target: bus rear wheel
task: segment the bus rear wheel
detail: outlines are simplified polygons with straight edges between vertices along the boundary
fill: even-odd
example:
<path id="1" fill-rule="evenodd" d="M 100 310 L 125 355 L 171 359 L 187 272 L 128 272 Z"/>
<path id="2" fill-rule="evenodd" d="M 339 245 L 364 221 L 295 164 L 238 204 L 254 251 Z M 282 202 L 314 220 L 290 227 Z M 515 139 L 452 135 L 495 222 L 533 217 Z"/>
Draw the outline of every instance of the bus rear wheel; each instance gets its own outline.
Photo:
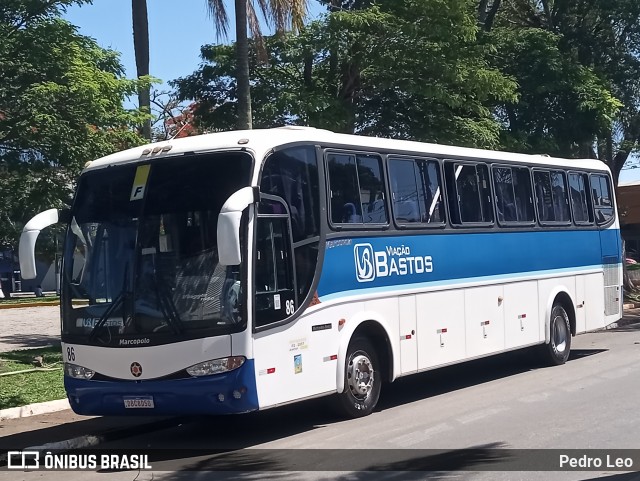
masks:
<path id="1" fill-rule="evenodd" d="M 369 340 L 362 338 L 356 338 L 350 343 L 345 364 L 344 383 L 344 391 L 337 396 L 337 406 L 342 414 L 352 418 L 362 417 L 371 413 L 377 404 L 380 394 L 382 381 L 381 377 L 380 366 L 377 355 Z"/>
<path id="2" fill-rule="evenodd" d="M 545 358 L 548 363 L 552 365 L 560 365 L 565 363 L 568 359 L 570 353 L 571 341 L 571 330 L 569 317 L 564 307 L 560 304 L 554 304 L 551 312 L 550 321 L 550 339 L 549 343 L 544 345 Z"/>

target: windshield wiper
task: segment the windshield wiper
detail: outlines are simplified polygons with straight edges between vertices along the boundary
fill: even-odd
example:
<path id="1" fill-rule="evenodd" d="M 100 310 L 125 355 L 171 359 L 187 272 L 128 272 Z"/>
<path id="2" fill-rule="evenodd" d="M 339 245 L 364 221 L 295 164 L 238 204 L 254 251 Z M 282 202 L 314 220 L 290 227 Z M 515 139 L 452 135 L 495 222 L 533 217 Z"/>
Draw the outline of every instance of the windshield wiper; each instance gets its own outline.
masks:
<path id="1" fill-rule="evenodd" d="M 128 288 L 128 273 L 129 263 L 127 262 L 124 271 L 123 288 L 102 315 L 92 330 L 89 335 L 89 340 L 93 342 L 100 328 L 101 329 L 116 309 L 122 305 L 123 313 L 123 324 L 125 320 L 124 311 L 125 299 L 129 293 Z"/>
<path id="2" fill-rule="evenodd" d="M 156 289 L 159 305 L 162 312 L 165 317 L 166 318 L 176 334 L 181 334 L 183 331 L 183 324 L 176 307 L 171 294 L 166 288 L 163 288 L 158 280 L 154 269 L 154 273 L 156 284 Z"/>

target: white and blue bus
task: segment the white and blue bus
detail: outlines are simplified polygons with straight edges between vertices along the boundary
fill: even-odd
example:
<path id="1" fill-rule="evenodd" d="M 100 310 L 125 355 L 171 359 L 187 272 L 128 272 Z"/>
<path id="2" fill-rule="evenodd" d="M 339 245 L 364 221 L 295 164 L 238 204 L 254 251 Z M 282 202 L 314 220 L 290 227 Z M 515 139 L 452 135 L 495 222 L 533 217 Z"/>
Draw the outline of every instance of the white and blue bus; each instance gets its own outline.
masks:
<path id="1" fill-rule="evenodd" d="M 357 417 L 369 414 L 376 406 L 383 381 L 476 358 L 535 345 L 551 364 L 563 364 L 568 358 L 573 335 L 603 327 L 619 319 L 622 312 L 622 265 L 621 242 L 610 171 L 601 161 L 562 159 L 339 134 L 310 128 L 288 128 L 217 133 L 142 146 L 89 162 L 80 177 L 71 209 L 45 211 L 28 222 L 19 245 L 23 276 L 34 276 L 34 247 L 39 230 L 55 222 L 67 223 L 61 280 L 62 345 L 65 364 L 65 386 L 74 412 L 88 415 L 241 413 L 331 394 L 346 415 Z"/>

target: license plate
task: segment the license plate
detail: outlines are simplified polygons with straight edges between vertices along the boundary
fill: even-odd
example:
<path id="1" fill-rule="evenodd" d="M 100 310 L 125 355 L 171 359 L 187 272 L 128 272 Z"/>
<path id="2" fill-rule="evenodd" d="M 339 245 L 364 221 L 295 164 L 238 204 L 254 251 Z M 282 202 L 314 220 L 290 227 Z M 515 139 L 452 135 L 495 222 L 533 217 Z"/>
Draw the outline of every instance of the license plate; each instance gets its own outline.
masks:
<path id="1" fill-rule="evenodd" d="M 125 408 L 129 408 L 133 409 L 140 408 L 154 408 L 154 404 L 153 397 L 149 396 L 144 397 L 126 398 L 123 399 Z"/>

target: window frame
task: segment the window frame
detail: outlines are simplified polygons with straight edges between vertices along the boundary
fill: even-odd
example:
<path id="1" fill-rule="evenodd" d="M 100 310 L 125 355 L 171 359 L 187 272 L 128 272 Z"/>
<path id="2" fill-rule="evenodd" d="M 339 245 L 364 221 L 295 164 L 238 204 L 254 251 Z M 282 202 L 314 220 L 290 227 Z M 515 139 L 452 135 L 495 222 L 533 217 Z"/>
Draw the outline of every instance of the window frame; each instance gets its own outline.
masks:
<path id="1" fill-rule="evenodd" d="M 298 294 L 297 281 L 297 273 L 295 267 L 295 252 L 291 224 L 290 210 L 285 199 L 271 194 L 265 194 L 261 193 L 259 202 L 255 203 L 255 225 L 253 229 L 253 246 L 251 288 L 251 292 L 253 296 L 252 308 L 253 314 L 252 324 L 254 333 L 274 328 L 290 322 L 299 315 L 301 304 Z M 286 221 L 288 228 L 289 265 L 291 277 L 294 305 L 293 312 L 278 320 L 259 325 L 257 325 L 258 313 L 256 298 L 258 294 L 256 287 L 256 271 L 258 263 L 257 258 L 258 249 L 257 242 L 258 231 L 257 226 L 259 219 L 281 219 Z M 269 214 L 260 214 L 260 203 L 265 200 L 276 202 L 285 207 L 285 213 Z M 260 294 L 270 294 L 270 292 L 261 292 Z M 287 306 L 282 306 L 283 311 Z"/>
<path id="2" fill-rule="evenodd" d="M 533 193 L 535 200 L 534 205 L 538 222 L 542 226 L 554 226 L 558 227 L 563 226 L 569 226 L 573 225 L 572 218 L 571 204 L 567 190 L 568 190 L 568 186 L 567 171 L 562 168 L 554 167 L 535 167 L 531 169 L 532 171 Z M 552 201 L 553 206 L 553 189 L 551 175 L 554 172 L 558 172 L 564 175 L 564 184 L 567 203 L 567 207 L 569 214 L 569 219 L 566 221 L 543 221 L 538 208 L 535 174 L 537 172 L 543 172 L 549 174 L 549 178 L 551 187 Z"/>
<path id="3" fill-rule="evenodd" d="M 594 219 L 595 224 L 599 227 L 607 226 L 611 224 L 615 221 L 617 213 L 615 206 L 615 192 L 612 187 L 612 182 L 610 177 L 607 173 L 595 172 L 589 172 L 589 187 L 592 199 Z M 609 196 L 611 204 L 611 209 L 612 213 L 610 218 L 604 222 L 598 222 L 596 214 L 597 210 L 595 199 L 593 196 L 593 191 L 591 181 L 592 177 L 597 177 L 604 178 L 606 182 L 609 192 Z"/>
<path id="4" fill-rule="evenodd" d="M 335 231 L 364 231 L 369 230 L 380 231 L 389 229 L 391 222 L 387 173 L 385 166 L 385 155 L 378 152 L 331 148 L 326 148 L 323 152 L 323 166 L 325 170 L 325 189 L 328 226 Z M 358 155 L 374 157 L 378 159 L 380 163 L 380 172 L 384 198 L 383 203 L 386 215 L 386 223 L 339 223 L 333 222 L 331 176 L 329 162 L 329 156 L 333 154 L 338 155 L 350 155 L 355 157 L 356 163 L 356 175 L 358 175 L 357 166 Z M 358 188 L 360 188 L 360 180 L 358 176 Z M 360 193 L 358 193 L 359 199 L 362 205 Z"/>
<path id="5" fill-rule="evenodd" d="M 535 201 L 535 196 L 533 180 L 532 168 L 526 165 L 512 163 L 514 164 L 493 163 L 490 170 L 491 174 L 492 195 L 497 197 L 497 190 L 495 184 L 494 173 L 494 169 L 505 168 L 509 168 L 513 173 L 513 169 L 523 169 L 527 171 L 529 179 L 529 183 L 533 212 L 533 219 L 530 221 L 500 221 L 497 211 L 498 206 L 494 199 L 495 220 L 500 227 L 527 227 L 536 226 L 537 221 L 537 217 Z M 514 191 L 514 203 L 515 201 L 515 189 Z"/>
<path id="6" fill-rule="evenodd" d="M 446 190 L 446 198 L 445 202 L 447 207 L 447 213 L 450 225 L 454 228 L 458 229 L 463 228 L 488 227 L 492 227 L 496 225 L 496 217 L 493 197 L 494 193 L 491 178 L 490 170 L 491 162 L 482 160 L 452 159 L 445 159 L 443 163 L 444 173 L 444 182 Z M 448 164 L 452 164 L 454 171 L 457 166 L 475 166 L 477 175 L 477 166 L 482 165 L 486 166 L 489 184 L 488 188 L 490 192 L 490 205 L 489 212 L 491 212 L 492 221 L 470 222 L 463 222 L 461 219 L 460 204 L 458 198 L 457 182 L 454 173 L 453 185 L 450 185 L 446 170 Z M 452 215 L 452 209 L 455 207 L 451 205 L 451 195 L 455 196 L 456 202 L 457 216 Z M 461 220 L 459 223 L 453 222 L 456 217 Z M 483 214 L 485 207 L 480 203 Z"/>
<path id="7" fill-rule="evenodd" d="M 391 217 L 396 228 L 401 230 L 414 229 L 442 229 L 446 227 L 449 219 L 447 205 L 447 194 L 443 169 L 443 164 L 442 160 L 434 157 L 422 156 L 415 156 L 404 154 L 387 154 L 385 163 L 387 172 L 386 174 L 388 183 L 387 190 L 388 204 L 390 204 Z M 392 179 L 391 172 L 391 160 L 411 161 L 415 164 L 417 161 L 436 162 L 439 179 L 440 196 L 442 200 L 443 206 L 442 210 L 444 219 L 440 222 L 436 223 L 414 222 L 415 223 L 402 223 L 397 221 L 394 205 L 393 192 L 391 186 Z"/>
<path id="8" fill-rule="evenodd" d="M 595 222 L 595 214 L 592 196 L 590 192 L 590 173 L 582 171 L 570 170 L 566 171 L 567 179 L 567 184 L 569 191 L 569 200 L 571 211 L 571 216 L 573 223 L 577 226 L 592 226 Z M 585 192 L 585 198 L 587 205 L 587 211 L 589 219 L 588 221 L 576 221 L 572 197 L 570 193 L 571 186 L 568 178 L 572 175 L 578 175 L 582 177 L 584 181 L 589 183 L 589 191 Z M 587 187 L 586 182 L 585 184 L 585 190 Z"/>

